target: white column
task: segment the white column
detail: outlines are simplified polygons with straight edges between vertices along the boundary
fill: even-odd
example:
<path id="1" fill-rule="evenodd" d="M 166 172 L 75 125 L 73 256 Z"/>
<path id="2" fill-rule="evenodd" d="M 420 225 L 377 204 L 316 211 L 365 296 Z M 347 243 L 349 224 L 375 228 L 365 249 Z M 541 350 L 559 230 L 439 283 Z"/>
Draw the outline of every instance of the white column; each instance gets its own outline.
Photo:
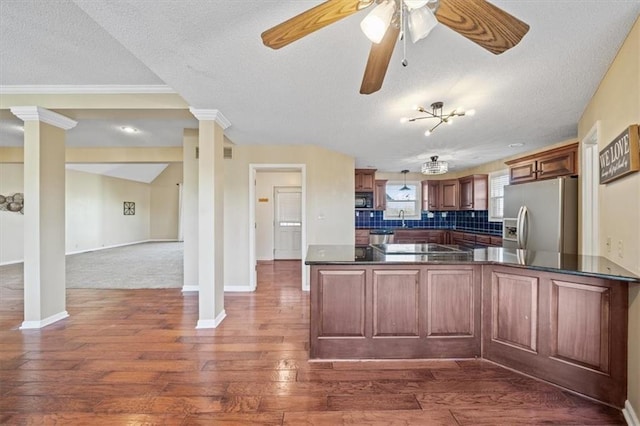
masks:
<path id="1" fill-rule="evenodd" d="M 223 272 L 224 258 L 223 254 L 224 242 L 224 207 L 223 203 L 224 191 L 223 155 L 224 131 L 231 123 L 217 110 L 206 110 L 190 108 L 191 113 L 199 120 L 199 129 L 198 144 L 199 148 L 198 171 L 198 255 L 199 319 L 196 328 L 216 328 L 226 316 L 224 308 L 224 276 Z"/>
<path id="2" fill-rule="evenodd" d="M 66 288 L 65 255 L 65 131 L 75 127 L 76 122 L 64 116 L 36 106 L 12 107 L 11 112 L 24 121 L 24 194 L 25 200 L 24 219 L 24 320 L 21 329 L 40 328 L 67 317 L 65 292 Z"/>
<path id="3" fill-rule="evenodd" d="M 198 291 L 198 160 L 196 157 L 196 150 L 198 146 L 198 131 L 191 129 L 185 129 L 183 137 L 183 159 L 182 220 L 182 226 L 184 242 L 183 245 L 183 287 L 182 291 Z"/>

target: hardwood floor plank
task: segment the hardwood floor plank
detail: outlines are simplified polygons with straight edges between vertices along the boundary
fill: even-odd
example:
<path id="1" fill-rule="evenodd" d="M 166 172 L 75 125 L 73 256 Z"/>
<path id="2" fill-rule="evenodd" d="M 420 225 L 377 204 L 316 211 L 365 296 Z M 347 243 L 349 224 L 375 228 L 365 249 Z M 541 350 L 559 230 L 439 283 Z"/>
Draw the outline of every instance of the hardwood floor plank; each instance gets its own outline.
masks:
<path id="1" fill-rule="evenodd" d="M 52 414 L 45 414 L 35 413 L 31 414 L 18 413 L 7 416 L 6 421 L 0 416 L 0 424 L 7 425 L 29 425 L 52 426 L 66 426 L 70 425 L 83 426 L 108 426 L 121 425 L 136 426 L 149 425 L 180 426 L 184 424 L 186 416 L 179 415 L 175 416 L 164 415 L 136 414 L 131 413 L 123 414 L 107 414 L 72 412 L 63 412 Z"/>
<path id="2" fill-rule="evenodd" d="M 184 423 L 185 425 L 194 426 L 202 425 L 203 426 L 209 426 L 213 425 L 220 426 L 242 426 L 246 425 L 257 426 L 278 426 L 282 425 L 284 413 L 251 413 L 247 414 L 243 413 L 222 413 L 208 414 L 192 414 L 187 416 Z"/>
<path id="3" fill-rule="evenodd" d="M 161 393 L 162 396 L 219 396 L 230 395 L 227 391 L 228 383 L 223 382 L 221 383 L 212 383 L 198 384 L 190 383 L 186 384 L 178 383 L 169 383 L 164 388 Z"/>
<path id="4" fill-rule="evenodd" d="M 427 412 L 419 410 L 411 410 L 405 411 L 399 410 L 389 411 L 367 410 L 366 411 L 324 412 L 307 412 L 299 413 L 297 412 L 285 413 L 283 425 L 291 426 L 306 425 L 330 426 L 337 425 L 356 425 L 379 426 L 399 425 L 412 426 L 458 426 L 458 424 L 452 415 L 447 411 L 435 412 Z"/>
<path id="5" fill-rule="evenodd" d="M 437 372 L 450 369 L 460 371 L 460 366 L 455 361 L 443 360 L 383 360 L 379 361 L 375 360 L 369 360 L 365 361 L 333 361 L 333 369 L 338 370 L 387 370 L 410 369 L 434 369 L 433 376 Z"/>
<path id="6" fill-rule="evenodd" d="M 534 408 L 512 409 L 486 409 L 466 410 L 455 409 L 450 411 L 461 426 L 474 425 L 498 425 L 535 424 L 572 425 L 596 425 L 600 426 L 611 425 L 625 425 L 625 419 L 619 411 L 602 405 L 601 407 L 585 408 L 578 409 L 574 408 Z"/>
<path id="7" fill-rule="evenodd" d="M 100 378 L 100 382 L 117 384 L 120 383 L 144 383 L 159 382 L 159 378 L 162 373 L 158 371 L 110 371 Z"/>
<path id="8" fill-rule="evenodd" d="M 205 371 L 193 372 L 171 373 L 164 373 L 161 377 L 161 379 L 169 382 L 190 383 L 218 382 L 296 382 L 297 370 L 275 370 L 253 371 L 231 370 L 225 370 L 223 371 Z"/>
<path id="9" fill-rule="evenodd" d="M 410 394 L 404 395 L 380 394 L 363 396 L 359 395 L 355 396 L 328 396 L 328 405 L 330 410 L 339 411 L 363 411 L 375 407 L 376 410 L 381 410 L 385 411 L 392 410 L 421 410 L 421 407 L 414 395 Z"/>
<path id="10" fill-rule="evenodd" d="M 526 392 L 522 391 L 510 392 L 452 392 L 430 393 L 417 393 L 416 397 L 423 410 L 440 409 L 475 409 L 479 407 L 483 409 L 488 409 L 499 408 L 503 409 L 510 408 L 544 408 L 567 407 L 569 400 L 558 390 L 551 390 L 547 392 Z"/>
<path id="11" fill-rule="evenodd" d="M 311 371 L 300 371 L 298 375 L 298 381 L 347 381 L 378 380 L 426 380 L 424 381 L 434 380 L 430 370 L 350 370 L 313 370 Z"/>
<path id="12" fill-rule="evenodd" d="M 263 411 L 289 412 L 304 411 L 323 411 L 328 409 L 328 402 L 326 396 L 289 396 L 285 397 L 275 396 L 262 396 L 258 410 Z"/>
<path id="13" fill-rule="evenodd" d="M 169 361 L 161 360 L 141 360 L 127 361 L 121 360 L 117 361 L 111 360 L 92 360 L 82 363 L 81 368 L 87 371 L 92 371 L 96 370 L 101 371 L 145 371 L 168 372 L 196 371 L 200 369 L 199 363 L 195 361 L 179 360 L 173 360 Z"/>
<path id="14" fill-rule="evenodd" d="M 310 363 L 305 360 L 295 359 L 267 360 L 261 359 L 259 360 L 215 360 L 209 361 L 204 365 L 203 370 L 252 370 L 256 369 L 263 370 L 267 369 L 272 370 L 323 370 L 332 368 L 332 363 L 328 362 L 314 362 Z"/>
<path id="15" fill-rule="evenodd" d="M 113 384 L 107 383 L 69 383 L 47 382 L 28 382 L 30 383 L 20 384 L 9 391 L 8 395 L 15 396 L 41 396 L 52 395 L 70 397 L 82 397 L 101 398 L 110 396 L 114 394 L 114 388 Z M 117 385 L 117 395 L 124 396 L 155 395 L 159 393 L 166 384 L 161 382 L 148 384 L 132 383 L 125 383 Z"/>
<path id="16" fill-rule="evenodd" d="M 178 397 L 163 397 L 116 397 L 103 399 L 94 409 L 96 412 L 117 413 L 144 413 L 185 414 L 227 412 L 256 412 L 261 398 L 245 396 L 223 397 L 182 396 Z"/>
<path id="17" fill-rule="evenodd" d="M 40 395 L 35 396 L 29 395 L 4 395 L 0 400 L 0 413 L 7 412 L 25 412 L 29 413 L 44 412 L 73 411 L 81 411 L 90 412 L 96 407 L 96 400 L 90 397 L 81 398 L 77 397 L 52 396 Z"/>

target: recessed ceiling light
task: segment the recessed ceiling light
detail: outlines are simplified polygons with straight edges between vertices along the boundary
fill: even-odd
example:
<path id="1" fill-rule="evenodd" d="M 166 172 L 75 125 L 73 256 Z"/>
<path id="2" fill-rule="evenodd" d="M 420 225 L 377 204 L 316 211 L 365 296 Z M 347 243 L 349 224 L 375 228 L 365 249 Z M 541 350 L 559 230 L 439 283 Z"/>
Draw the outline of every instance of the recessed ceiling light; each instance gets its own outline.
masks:
<path id="1" fill-rule="evenodd" d="M 128 126 L 122 126 L 121 129 L 123 132 L 130 133 L 137 133 L 138 131 L 138 129 Z"/>
<path id="2" fill-rule="evenodd" d="M 513 148 L 520 147 L 524 146 L 524 143 L 511 143 L 513 144 L 509 144 L 508 147 Z"/>

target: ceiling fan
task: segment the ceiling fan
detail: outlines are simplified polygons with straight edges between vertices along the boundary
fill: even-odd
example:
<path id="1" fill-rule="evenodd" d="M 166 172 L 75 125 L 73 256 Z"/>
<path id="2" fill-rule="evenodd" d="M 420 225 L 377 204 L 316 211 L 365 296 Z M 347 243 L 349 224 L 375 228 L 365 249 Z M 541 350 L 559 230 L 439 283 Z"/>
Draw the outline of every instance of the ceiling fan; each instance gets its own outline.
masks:
<path id="1" fill-rule="evenodd" d="M 309 34 L 377 3 L 375 7 L 360 25 L 372 43 L 360 90 L 360 94 L 370 94 L 378 91 L 381 87 L 396 43 L 406 20 L 414 42 L 425 37 L 437 22 L 441 23 L 494 54 L 500 54 L 513 47 L 522 39 L 530 26 L 485 0 L 328 0 L 263 32 L 261 36 L 264 44 L 274 49 L 279 49 Z"/>

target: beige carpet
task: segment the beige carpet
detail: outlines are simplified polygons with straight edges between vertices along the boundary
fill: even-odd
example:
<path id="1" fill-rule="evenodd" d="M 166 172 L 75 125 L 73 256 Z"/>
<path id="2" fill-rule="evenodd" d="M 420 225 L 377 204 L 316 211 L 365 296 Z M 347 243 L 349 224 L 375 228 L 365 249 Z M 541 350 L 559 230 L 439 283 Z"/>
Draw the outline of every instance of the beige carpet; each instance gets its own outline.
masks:
<path id="1" fill-rule="evenodd" d="M 151 242 L 66 256 L 66 288 L 123 289 L 156 288 L 181 288 L 183 284 L 183 242 Z M 23 287 L 23 263 L 10 265 L 0 266 L 0 284 L 9 288 L 17 289 Z"/>

